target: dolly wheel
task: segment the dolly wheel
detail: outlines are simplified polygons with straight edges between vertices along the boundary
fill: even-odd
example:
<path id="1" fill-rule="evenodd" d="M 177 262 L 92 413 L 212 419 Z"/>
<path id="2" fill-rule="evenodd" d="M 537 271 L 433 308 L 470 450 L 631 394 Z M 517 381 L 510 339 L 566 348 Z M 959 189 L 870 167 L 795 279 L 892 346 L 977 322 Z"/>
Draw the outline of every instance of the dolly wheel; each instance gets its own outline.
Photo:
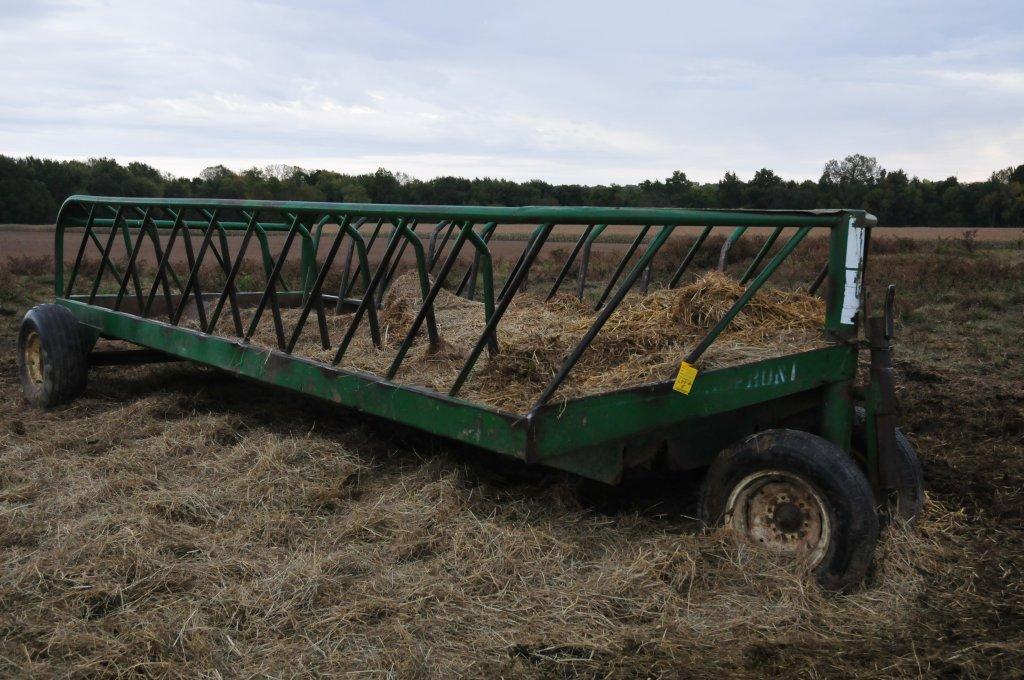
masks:
<path id="1" fill-rule="evenodd" d="M 25 398 L 31 405 L 48 408 L 73 400 L 85 389 L 87 378 L 87 352 L 79 322 L 69 310 L 54 304 L 45 304 L 34 307 L 27 312 L 22 322 L 18 342 L 19 375 Z"/>
<path id="2" fill-rule="evenodd" d="M 709 468 L 701 493 L 701 515 L 706 525 L 728 525 L 749 541 L 801 561 L 823 587 L 832 590 L 848 590 L 860 583 L 869 569 L 878 537 L 879 525 L 870 484 L 853 460 L 838 447 L 815 435 L 796 430 L 771 430 L 754 435 L 718 454 Z"/>
<path id="3" fill-rule="evenodd" d="M 924 502 L 923 470 L 921 462 L 913 446 L 907 439 L 900 428 L 896 428 L 895 438 L 896 444 L 894 467 L 897 478 L 895 481 L 896 487 L 886 490 L 885 513 L 887 519 L 897 518 L 912 525 L 921 514 Z M 862 452 L 867 451 L 866 410 L 862 407 L 855 408 L 852 446 L 856 450 Z"/>

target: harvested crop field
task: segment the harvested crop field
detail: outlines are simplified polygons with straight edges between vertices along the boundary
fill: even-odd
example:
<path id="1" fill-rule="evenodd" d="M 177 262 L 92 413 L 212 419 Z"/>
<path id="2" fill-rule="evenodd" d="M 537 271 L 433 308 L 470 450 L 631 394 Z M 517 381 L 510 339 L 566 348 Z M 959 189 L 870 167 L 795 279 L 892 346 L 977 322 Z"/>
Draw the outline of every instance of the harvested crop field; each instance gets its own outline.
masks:
<path id="1" fill-rule="evenodd" d="M 896 354 L 904 427 L 923 458 L 929 502 L 917 531 L 889 528 L 878 550 L 875 571 L 861 590 L 846 596 L 828 595 L 722 531 L 702 533 L 692 520 L 698 476 L 643 482 L 612 491 L 563 475 L 496 461 L 475 450 L 187 364 L 93 369 L 85 396 L 50 412 L 31 411 L 21 403 L 14 351 L 18 322 L 28 306 L 49 296 L 48 262 L 0 262 L 0 495 L 0 674 L 40 677 L 290 677 L 317 674 L 380 677 L 1015 677 L 1024 662 L 1024 252 L 920 244 L 910 252 L 879 247 L 871 262 L 874 289 L 891 280 L 900 288 L 901 322 Z"/>
<path id="2" fill-rule="evenodd" d="M 1024 243 L 1024 229 L 984 228 L 966 231 L 936 228 L 891 229 L 882 227 L 876 229 L 876 236 L 883 238 L 928 241 L 938 239 L 954 240 L 963 239 L 969 234 L 971 239 L 980 243 Z M 53 257 L 53 225 L 0 225 L 0 253 L 9 253 L 24 257 Z M 502 225 L 489 247 L 496 256 L 515 257 L 522 250 L 522 245 L 536 225 Z M 636 232 L 632 227 L 613 225 L 606 232 L 607 239 L 595 243 L 594 252 L 623 252 Z M 579 235 L 582 228 L 571 225 L 560 225 L 545 248 L 550 250 L 571 244 Z M 284 233 L 273 232 L 268 235 L 271 250 L 277 254 L 284 240 Z M 700 232 L 699 228 L 678 227 L 675 238 L 693 237 Z M 237 249 L 243 237 L 237 234 L 230 234 L 228 238 L 233 251 Z M 141 261 L 155 265 L 151 252 L 144 250 L 140 255 Z M 125 254 L 122 243 L 115 243 L 112 251 L 117 258 Z M 752 227 L 750 233 L 765 236 L 771 229 Z M 255 262 L 258 256 L 258 249 L 253 247 L 248 250 L 247 257 Z M 386 245 L 383 238 L 374 245 L 374 253 L 382 252 Z M 373 231 L 370 225 L 364 225 L 361 230 L 367 239 Z M 69 229 L 69 240 L 74 243 L 79 229 Z M 404 259 L 411 262 L 413 253 L 405 252 Z M 333 234 L 335 230 L 328 226 L 324 233 Z"/>

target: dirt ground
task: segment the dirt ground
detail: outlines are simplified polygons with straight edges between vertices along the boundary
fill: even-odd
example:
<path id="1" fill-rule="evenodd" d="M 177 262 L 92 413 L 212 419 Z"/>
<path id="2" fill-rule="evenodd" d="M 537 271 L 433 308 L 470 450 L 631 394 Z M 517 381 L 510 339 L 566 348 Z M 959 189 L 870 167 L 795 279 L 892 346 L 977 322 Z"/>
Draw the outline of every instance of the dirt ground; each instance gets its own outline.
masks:
<path id="1" fill-rule="evenodd" d="M 917 530 L 888 529 L 879 547 L 874 571 L 862 589 L 845 597 L 828 594 L 722 531 L 701 532 L 692 519 L 698 476 L 639 483 L 612 491 L 571 477 L 497 461 L 481 452 L 188 364 L 93 369 L 84 397 L 46 413 L 22 404 L 14 350 L 19 320 L 27 308 L 52 294 L 47 262 L 0 260 L 0 675 L 30 677 L 290 677 L 349 674 L 360 677 L 1021 677 L 1024 655 L 1024 251 L 1011 247 L 994 250 L 925 243 L 905 253 L 895 247 L 872 255 L 873 289 L 891 280 L 900 286 L 901 327 L 896 349 L 904 428 L 923 458 L 929 502 Z"/>

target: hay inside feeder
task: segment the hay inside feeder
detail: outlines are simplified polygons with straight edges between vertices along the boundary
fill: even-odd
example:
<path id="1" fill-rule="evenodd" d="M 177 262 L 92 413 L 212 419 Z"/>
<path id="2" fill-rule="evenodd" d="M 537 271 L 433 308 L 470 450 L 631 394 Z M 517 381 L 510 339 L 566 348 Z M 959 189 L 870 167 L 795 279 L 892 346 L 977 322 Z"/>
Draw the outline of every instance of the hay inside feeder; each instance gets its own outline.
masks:
<path id="1" fill-rule="evenodd" d="M 728 310 L 744 290 L 738 282 L 718 272 L 709 272 L 685 287 L 631 295 L 616 310 L 555 395 L 553 402 L 673 378 L 682 358 Z M 482 354 L 459 396 L 513 412 L 526 412 L 596 317 L 592 307 L 567 294 L 546 301 L 532 292 L 518 294 L 498 326 L 499 354 Z M 743 309 L 698 362 L 702 370 L 740 364 L 826 346 L 821 329 L 825 306 L 821 300 L 805 293 L 763 288 Z M 483 304 L 441 290 L 435 302 L 435 315 L 441 343 L 431 352 L 424 322 L 396 377 L 396 382 L 425 387 L 447 393 L 485 325 Z M 406 274 L 393 281 L 380 312 L 382 347 L 374 348 L 365 317 L 339 366 L 384 376 L 420 307 L 421 297 L 416 274 Z M 315 317 L 312 312 L 293 354 L 329 363 L 336 349 L 322 350 Z M 335 348 L 351 321 L 351 315 L 328 315 L 328 325 Z M 277 345 L 269 313 L 262 318 L 254 343 L 272 347 Z M 295 326 L 298 310 L 283 311 L 286 334 Z"/>

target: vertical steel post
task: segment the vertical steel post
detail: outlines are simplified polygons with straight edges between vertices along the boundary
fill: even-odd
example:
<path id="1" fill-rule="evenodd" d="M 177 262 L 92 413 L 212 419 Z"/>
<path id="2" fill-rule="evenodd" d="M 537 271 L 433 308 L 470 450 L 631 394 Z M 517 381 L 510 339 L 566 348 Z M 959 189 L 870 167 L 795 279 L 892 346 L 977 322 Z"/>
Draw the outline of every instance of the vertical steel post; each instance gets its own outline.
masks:
<path id="1" fill-rule="evenodd" d="M 577 278 L 577 298 L 582 301 L 585 293 L 586 283 L 589 267 L 589 263 L 590 255 L 593 244 L 596 240 L 606 228 L 608 224 L 598 224 L 587 238 L 582 249 L 582 256 Z"/>
<path id="2" fill-rule="evenodd" d="M 852 386 L 849 380 L 827 384 L 823 389 L 821 405 L 821 436 L 849 453 L 853 423 L 853 409 Z"/>
<path id="3" fill-rule="evenodd" d="M 748 227 L 744 226 L 740 226 L 733 231 L 724 243 L 720 252 L 718 266 L 718 270 L 724 272 L 727 265 L 727 255 L 732 246 L 741 239 Z"/>
<path id="4" fill-rule="evenodd" d="M 481 256 L 486 255 L 488 259 L 488 267 L 491 267 L 489 252 L 486 245 L 490 240 L 497 226 L 497 222 L 489 222 L 483 226 L 478 237 L 474 241 L 474 245 L 478 247 L 473 260 L 456 291 L 456 296 L 461 296 L 464 290 L 466 299 L 473 300 L 475 297 L 476 285 L 480 264 Z M 482 245 L 482 250 L 477 245 L 477 241 Z"/>

